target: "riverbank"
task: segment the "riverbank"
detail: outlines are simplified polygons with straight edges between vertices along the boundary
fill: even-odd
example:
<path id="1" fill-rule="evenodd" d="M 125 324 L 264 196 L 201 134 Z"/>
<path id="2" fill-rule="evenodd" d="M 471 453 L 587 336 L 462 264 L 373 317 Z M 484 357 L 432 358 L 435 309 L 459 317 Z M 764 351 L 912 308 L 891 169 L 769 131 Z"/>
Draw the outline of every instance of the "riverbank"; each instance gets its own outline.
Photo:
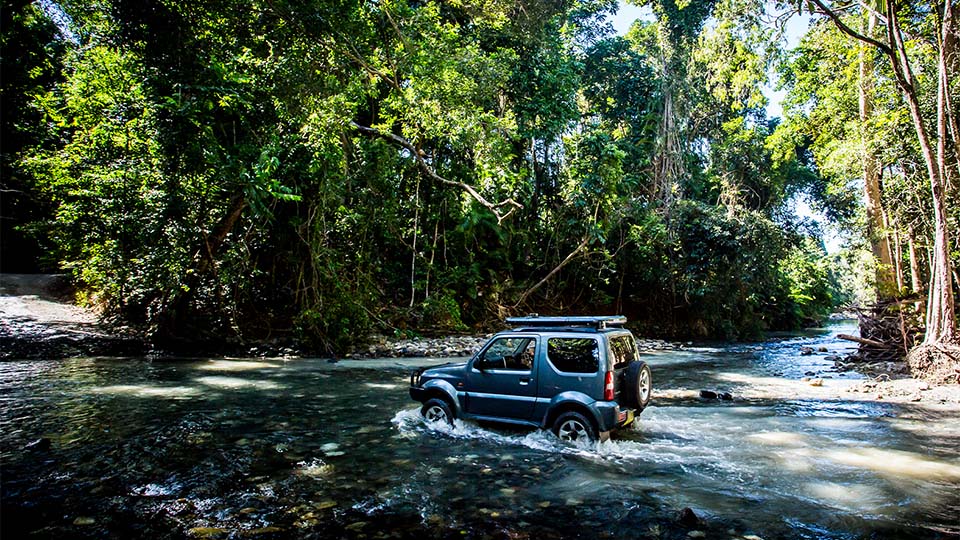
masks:
<path id="1" fill-rule="evenodd" d="M 143 336 L 128 328 L 109 328 L 101 323 L 95 310 L 81 307 L 72 303 L 73 291 L 66 276 L 45 274 L 0 274 L 0 360 L 23 359 L 57 359 L 84 356 L 178 356 L 154 346 Z M 489 335 L 402 338 L 374 335 L 364 344 L 341 356 L 348 359 L 397 358 L 453 358 L 470 356 L 485 343 Z M 225 343 L 214 350 L 199 350 L 204 355 L 267 357 L 302 357 L 311 355 L 299 348 L 290 338 L 252 343 Z M 653 339 L 637 339 L 640 351 L 660 351 L 681 348 L 682 344 Z"/>
<path id="2" fill-rule="evenodd" d="M 129 329 L 108 329 L 101 324 L 96 311 L 75 305 L 71 302 L 73 290 L 66 276 L 45 274 L 0 274 L 0 360 L 21 359 L 55 359 L 82 356 L 131 356 L 145 354 L 148 349 L 143 339 Z"/>
<path id="3" fill-rule="evenodd" d="M 128 329 L 111 329 L 101 324 L 95 311 L 71 304 L 73 293 L 65 276 L 34 274 L 0 274 L 0 360 L 25 359 L 55 359 L 86 356 L 164 356 L 163 352 L 154 350 L 145 339 Z M 782 398 L 803 395 L 818 399 L 849 399 L 941 405 L 960 407 L 960 385 L 934 385 L 911 378 L 905 362 L 858 363 L 828 355 L 835 360 L 833 367 L 792 378 L 787 376 L 775 378 L 767 390 L 768 396 L 778 395 Z M 470 356 L 480 348 L 489 336 L 462 336 L 399 338 L 373 335 L 369 343 L 345 355 L 343 359 L 366 360 L 380 358 L 460 358 Z M 294 344 L 277 342 L 239 346 L 224 355 L 272 358 L 298 358 L 305 355 Z M 638 347 L 643 353 L 683 350 L 687 345 L 660 340 L 638 338 Z M 822 385 L 824 381 L 850 372 L 862 374 L 868 379 L 843 385 Z M 803 345 L 797 345 L 797 356 L 810 353 Z"/>

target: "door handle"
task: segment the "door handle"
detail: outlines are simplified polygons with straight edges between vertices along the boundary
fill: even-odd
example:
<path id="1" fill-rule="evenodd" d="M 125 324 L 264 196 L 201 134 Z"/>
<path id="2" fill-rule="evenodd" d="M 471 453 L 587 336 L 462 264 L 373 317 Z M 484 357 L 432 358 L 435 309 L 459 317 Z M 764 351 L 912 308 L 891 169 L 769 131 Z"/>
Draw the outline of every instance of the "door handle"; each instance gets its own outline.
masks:
<path id="1" fill-rule="evenodd" d="M 531 378 L 529 377 L 521 377 L 519 380 L 519 384 L 522 385 L 527 385 L 531 382 Z"/>

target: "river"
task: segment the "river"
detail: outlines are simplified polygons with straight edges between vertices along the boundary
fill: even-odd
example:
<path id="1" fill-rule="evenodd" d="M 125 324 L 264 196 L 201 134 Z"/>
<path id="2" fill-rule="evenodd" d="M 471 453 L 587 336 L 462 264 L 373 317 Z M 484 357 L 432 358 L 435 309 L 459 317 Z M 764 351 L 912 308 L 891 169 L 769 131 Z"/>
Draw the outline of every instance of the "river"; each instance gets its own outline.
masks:
<path id="1" fill-rule="evenodd" d="M 607 442 L 586 446 L 563 445 L 550 434 L 460 423 L 453 428 L 425 426 L 407 392 L 410 366 L 430 364 L 437 360 L 328 361 L 305 359 L 224 359 L 170 360 L 85 358 L 62 361 L 13 361 L 0 363 L 2 538 L 462 538 L 466 539 L 635 538 L 952 538 L 960 533 L 960 412 L 873 401 L 842 390 L 861 375 L 836 373 L 825 357 L 849 346 L 830 337 L 852 329 L 843 325 L 755 344 L 694 347 L 646 355 L 655 377 L 654 401 L 633 428 Z M 734 401 L 704 401 L 696 395 L 701 388 L 733 392 Z M 799 382 L 808 373 L 824 379 L 823 387 Z M 694 510 L 699 522 L 677 519 L 684 507 Z M 800 357 L 800 346 L 828 349 Z"/>

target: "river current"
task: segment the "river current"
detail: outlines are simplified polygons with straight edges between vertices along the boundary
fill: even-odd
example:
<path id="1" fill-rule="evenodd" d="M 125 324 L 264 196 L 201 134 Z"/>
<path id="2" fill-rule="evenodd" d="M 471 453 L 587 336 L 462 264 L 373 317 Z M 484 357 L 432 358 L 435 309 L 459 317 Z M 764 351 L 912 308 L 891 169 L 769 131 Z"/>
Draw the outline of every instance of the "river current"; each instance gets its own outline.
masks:
<path id="1" fill-rule="evenodd" d="M 85 358 L 62 361 L 13 361 L 0 364 L 0 483 L 2 487 L 2 538 L 512 538 L 815 538 L 819 539 L 954 538 L 960 536 L 960 417 L 956 411 L 873 401 L 843 390 L 862 375 L 835 372 L 827 355 L 843 353 L 849 346 L 830 337 L 854 329 L 848 324 L 755 344 L 694 347 L 644 355 L 654 372 L 655 398 L 634 427 L 601 444 L 574 446 L 563 444 L 549 433 L 458 423 L 453 428 L 425 426 L 406 390 L 412 367 L 441 362 L 432 359 L 328 362 L 320 359 L 222 359 L 171 360 Z M 703 400 L 700 389 L 732 392 L 733 401 Z M 810 376 L 823 379 L 822 387 L 800 381 Z M 801 357 L 801 346 L 825 350 Z"/>

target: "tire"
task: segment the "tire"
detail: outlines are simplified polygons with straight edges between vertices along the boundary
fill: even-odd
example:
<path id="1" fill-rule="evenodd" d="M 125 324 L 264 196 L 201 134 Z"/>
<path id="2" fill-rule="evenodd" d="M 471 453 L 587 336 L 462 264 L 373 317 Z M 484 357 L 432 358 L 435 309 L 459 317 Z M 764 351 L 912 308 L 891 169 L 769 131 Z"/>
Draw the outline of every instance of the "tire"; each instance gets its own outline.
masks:
<path id="1" fill-rule="evenodd" d="M 648 365 L 642 361 L 636 361 L 629 366 L 624 380 L 625 386 L 622 392 L 623 404 L 640 412 L 649 404 L 652 394 L 652 374 Z"/>
<path id="2" fill-rule="evenodd" d="M 455 416 L 450 406 L 445 400 L 437 398 L 432 398 L 425 402 L 420 411 L 424 419 L 429 423 L 443 422 L 449 425 L 453 425 Z"/>
<path id="3" fill-rule="evenodd" d="M 597 432 L 592 423 L 583 415 L 573 411 L 563 413 L 553 422 L 552 431 L 560 440 L 567 442 L 579 442 L 583 441 L 592 442 L 596 442 L 598 438 Z"/>

